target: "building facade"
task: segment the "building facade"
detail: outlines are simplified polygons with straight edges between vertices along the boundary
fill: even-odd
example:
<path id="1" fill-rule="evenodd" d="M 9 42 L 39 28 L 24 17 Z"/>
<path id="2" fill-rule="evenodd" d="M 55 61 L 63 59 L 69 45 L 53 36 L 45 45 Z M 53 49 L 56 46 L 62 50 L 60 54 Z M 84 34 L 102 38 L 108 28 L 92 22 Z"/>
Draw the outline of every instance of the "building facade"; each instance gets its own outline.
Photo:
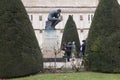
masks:
<path id="1" fill-rule="evenodd" d="M 56 30 L 57 32 L 59 45 L 60 45 L 63 33 L 64 28 L 69 15 L 73 15 L 73 18 L 76 24 L 79 36 L 80 42 L 85 39 L 87 38 L 89 30 L 94 14 L 94 13 L 99 2 L 99 0 L 22 0 L 25 7 L 29 16 L 30 20 L 32 24 L 37 38 L 40 46 L 42 48 L 44 44 L 43 45 L 44 38 L 45 24 L 47 20 L 48 14 L 51 10 L 60 9 L 63 11 L 61 13 L 62 17 L 62 21 L 56 26 Z M 120 0 L 119 1 L 120 3 Z"/>

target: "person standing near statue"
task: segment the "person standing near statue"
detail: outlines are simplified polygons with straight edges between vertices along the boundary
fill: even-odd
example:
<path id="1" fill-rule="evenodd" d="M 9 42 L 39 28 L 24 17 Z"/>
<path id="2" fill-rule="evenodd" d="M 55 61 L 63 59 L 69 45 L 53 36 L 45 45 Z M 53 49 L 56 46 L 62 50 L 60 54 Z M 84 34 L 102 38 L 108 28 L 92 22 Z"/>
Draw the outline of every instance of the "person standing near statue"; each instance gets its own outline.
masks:
<path id="1" fill-rule="evenodd" d="M 65 51 L 67 58 L 68 63 L 70 60 L 71 55 L 72 51 L 72 43 L 70 42 L 68 42 L 66 46 L 66 49 Z"/>
<path id="2" fill-rule="evenodd" d="M 46 23 L 45 29 L 50 30 L 55 30 L 55 26 L 61 21 L 61 17 L 60 12 L 61 14 L 61 9 L 56 9 L 58 10 L 53 10 L 49 12 L 48 19 L 48 21 Z"/>
<path id="3" fill-rule="evenodd" d="M 81 45 L 80 51 L 80 55 L 84 56 L 86 47 L 86 40 L 81 41 L 84 43 Z"/>

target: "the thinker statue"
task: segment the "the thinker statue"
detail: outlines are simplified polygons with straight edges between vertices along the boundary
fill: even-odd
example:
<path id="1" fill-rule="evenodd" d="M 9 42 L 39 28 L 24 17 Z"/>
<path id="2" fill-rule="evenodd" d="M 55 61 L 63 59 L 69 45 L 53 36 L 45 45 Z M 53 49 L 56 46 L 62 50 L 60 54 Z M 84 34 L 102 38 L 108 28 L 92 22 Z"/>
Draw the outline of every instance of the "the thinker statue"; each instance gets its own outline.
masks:
<path id="1" fill-rule="evenodd" d="M 47 20 L 46 23 L 45 29 L 48 30 L 55 30 L 55 26 L 61 21 L 61 15 L 60 17 L 61 9 L 56 9 L 58 10 L 53 10 L 49 12 L 48 18 L 48 22 Z"/>

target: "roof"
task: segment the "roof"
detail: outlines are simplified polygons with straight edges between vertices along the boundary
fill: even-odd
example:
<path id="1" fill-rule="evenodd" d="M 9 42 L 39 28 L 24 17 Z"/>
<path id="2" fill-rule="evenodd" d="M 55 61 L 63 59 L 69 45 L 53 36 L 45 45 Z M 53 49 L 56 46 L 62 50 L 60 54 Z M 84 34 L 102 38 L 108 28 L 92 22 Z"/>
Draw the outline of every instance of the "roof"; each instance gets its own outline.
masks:
<path id="1" fill-rule="evenodd" d="M 98 0 L 22 0 L 25 6 L 53 6 L 51 7 L 58 6 L 74 6 L 72 7 L 79 6 L 97 6 L 98 2 Z"/>

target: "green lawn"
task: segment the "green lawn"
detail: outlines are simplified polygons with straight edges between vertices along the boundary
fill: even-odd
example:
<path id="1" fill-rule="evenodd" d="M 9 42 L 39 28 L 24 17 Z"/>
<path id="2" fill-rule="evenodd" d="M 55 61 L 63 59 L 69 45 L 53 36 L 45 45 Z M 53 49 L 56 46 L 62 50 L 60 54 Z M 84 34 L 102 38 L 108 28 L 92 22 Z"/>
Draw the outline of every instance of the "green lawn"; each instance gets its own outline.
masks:
<path id="1" fill-rule="evenodd" d="M 70 73 L 56 74 L 44 74 L 36 75 L 28 77 L 21 78 L 11 79 L 14 80 L 120 80 L 120 74 L 109 74 L 101 73 L 87 72 L 82 72 L 78 73 Z"/>

